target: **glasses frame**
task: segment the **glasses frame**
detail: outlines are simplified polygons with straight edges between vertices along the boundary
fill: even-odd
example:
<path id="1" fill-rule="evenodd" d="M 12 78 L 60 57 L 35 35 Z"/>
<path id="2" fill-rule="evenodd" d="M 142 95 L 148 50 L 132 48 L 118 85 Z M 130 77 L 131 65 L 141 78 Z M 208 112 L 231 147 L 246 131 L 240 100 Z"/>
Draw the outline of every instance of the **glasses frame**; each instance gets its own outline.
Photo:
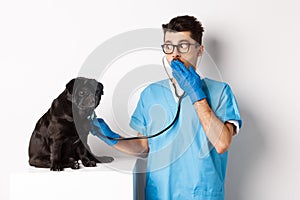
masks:
<path id="1" fill-rule="evenodd" d="M 199 46 L 201 45 L 197 43 L 192 44 L 187 42 L 182 42 L 176 45 L 170 44 L 163 44 L 161 45 L 162 49 L 165 54 L 172 54 L 174 51 L 176 46 L 178 52 L 182 54 L 188 53 L 190 49 L 191 44 L 192 45 Z M 186 52 L 181 52 L 179 48 L 178 47 L 179 45 L 183 45 L 181 44 L 186 44 L 188 45 L 187 50 Z M 166 45 L 171 45 L 173 47 L 171 52 L 170 53 L 166 53 L 164 47 Z"/>

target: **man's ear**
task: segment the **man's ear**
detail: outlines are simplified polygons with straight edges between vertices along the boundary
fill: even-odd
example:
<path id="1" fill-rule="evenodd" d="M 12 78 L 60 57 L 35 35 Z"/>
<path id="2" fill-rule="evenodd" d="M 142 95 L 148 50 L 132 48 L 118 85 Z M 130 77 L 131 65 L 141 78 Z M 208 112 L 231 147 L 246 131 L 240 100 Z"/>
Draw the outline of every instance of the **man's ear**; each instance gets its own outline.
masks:
<path id="1" fill-rule="evenodd" d="M 67 90 L 71 95 L 73 92 L 73 88 L 75 80 L 75 78 L 71 80 L 66 84 L 66 88 Z"/>
<path id="2" fill-rule="evenodd" d="M 199 51 L 198 56 L 202 56 L 204 52 L 204 46 L 202 45 L 199 46 Z"/>

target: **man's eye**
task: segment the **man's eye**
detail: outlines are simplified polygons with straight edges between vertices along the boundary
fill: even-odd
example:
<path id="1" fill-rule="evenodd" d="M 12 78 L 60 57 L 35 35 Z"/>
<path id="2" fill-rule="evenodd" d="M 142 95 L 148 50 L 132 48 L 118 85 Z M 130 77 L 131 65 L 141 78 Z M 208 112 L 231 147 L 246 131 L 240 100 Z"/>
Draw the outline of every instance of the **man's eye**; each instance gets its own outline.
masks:
<path id="1" fill-rule="evenodd" d="M 185 49 L 188 48 L 189 44 L 187 43 L 180 43 L 179 46 L 179 48 Z"/>
<path id="2" fill-rule="evenodd" d="M 165 47 L 166 49 L 171 50 L 173 47 L 174 46 L 170 44 L 166 44 Z"/>

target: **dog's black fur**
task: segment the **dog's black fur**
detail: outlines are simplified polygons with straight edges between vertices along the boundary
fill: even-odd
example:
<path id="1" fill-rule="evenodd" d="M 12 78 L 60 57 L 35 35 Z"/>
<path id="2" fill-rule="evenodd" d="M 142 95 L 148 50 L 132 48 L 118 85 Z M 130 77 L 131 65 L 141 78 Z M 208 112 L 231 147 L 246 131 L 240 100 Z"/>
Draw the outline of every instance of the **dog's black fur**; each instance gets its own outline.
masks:
<path id="1" fill-rule="evenodd" d="M 103 85 L 95 80 L 81 77 L 78 77 L 67 83 L 66 88 L 52 103 L 51 107 L 38 121 L 30 139 L 29 150 L 29 164 L 32 166 L 44 168 L 49 168 L 53 171 L 60 171 L 68 167 L 75 169 L 79 168 L 78 160 L 81 160 L 82 164 L 87 167 L 91 167 L 96 166 L 96 162 L 112 162 L 114 158 L 105 156 L 95 158 L 90 152 L 87 145 L 87 139 L 90 129 L 90 125 L 87 118 L 93 114 L 95 114 L 94 109 L 98 106 L 103 94 Z"/>

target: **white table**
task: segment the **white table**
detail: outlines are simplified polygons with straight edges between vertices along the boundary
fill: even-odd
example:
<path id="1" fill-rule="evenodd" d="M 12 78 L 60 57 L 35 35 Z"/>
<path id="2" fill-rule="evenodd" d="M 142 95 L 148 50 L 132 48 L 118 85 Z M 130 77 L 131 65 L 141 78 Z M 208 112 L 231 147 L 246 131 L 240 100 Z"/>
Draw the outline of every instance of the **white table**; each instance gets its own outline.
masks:
<path id="1" fill-rule="evenodd" d="M 97 167 L 87 168 L 83 168 L 76 170 L 69 169 L 59 172 L 54 172 L 47 169 L 43 169 L 31 167 L 21 172 L 15 172 L 10 175 L 10 199 L 13 200 L 27 199 L 34 200 L 58 200 L 62 199 L 66 200 L 89 199 L 103 199 L 107 200 L 112 199 L 133 200 L 133 176 L 132 171 L 134 166 L 135 160 L 134 158 L 115 158 L 114 162 L 107 164 L 97 164 Z"/>

